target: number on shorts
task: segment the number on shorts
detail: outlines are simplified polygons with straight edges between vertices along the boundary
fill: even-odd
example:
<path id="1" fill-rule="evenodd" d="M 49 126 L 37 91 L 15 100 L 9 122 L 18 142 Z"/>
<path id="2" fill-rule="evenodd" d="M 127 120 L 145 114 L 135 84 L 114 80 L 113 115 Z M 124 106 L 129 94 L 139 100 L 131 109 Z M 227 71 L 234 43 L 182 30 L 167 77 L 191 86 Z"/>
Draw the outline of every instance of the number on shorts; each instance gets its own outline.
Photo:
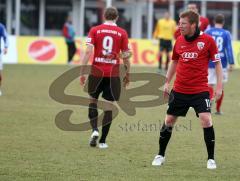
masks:
<path id="1" fill-rule="evenodd" d="M 210 99 L 205 99 L 206 105 L 208 109 L 209 107 L 210 109 L 211 105 Z"/>
<path id="2" fill-rule="evenodd" d="M 113 44 L 113 38 L 110 36 L 105 36 L 103 40 L 103 45 L 102 43 L 103 50 L 102 51 L 103 55 L 106 55 L 111 53 L 112 52 Z"/>

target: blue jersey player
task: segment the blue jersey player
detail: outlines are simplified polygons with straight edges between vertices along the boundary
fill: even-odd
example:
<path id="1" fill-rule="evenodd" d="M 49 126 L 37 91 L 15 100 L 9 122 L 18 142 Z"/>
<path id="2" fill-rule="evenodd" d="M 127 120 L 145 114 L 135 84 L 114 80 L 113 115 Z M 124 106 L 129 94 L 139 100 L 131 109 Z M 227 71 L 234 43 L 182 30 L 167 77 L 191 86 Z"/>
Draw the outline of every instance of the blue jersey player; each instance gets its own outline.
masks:
<path id="1" fill-rule="evenodd" d="M 220 14 L 218 14 L 215 18 L 215 27 L 211 28 L 206 31 L 207 34 L 211 35 L 214 39 L 217 45 L 220 56 L 223 69 L 223 83 L 226 83 L 228 79 L 228 68 L 231 72 L 232 68 L 233 70 L 234 60 L 232 47 L 231 36 L 230 32 L 224 29 L 223 28 L 225 20 L 224 15 Z M 210 92 L 210 96 L 213 100 L 213 88 L 217 81 L 216 78 L 215 67 L 214 63 L 210 61 L 209 66 L 208 77 L 208 81 Z M 220 109 L 222 102 L 224 94 L 223 92 L 221 98 L 217 100 L 216 105 L 216 114 L 220 115 L 222 113 Z"/>

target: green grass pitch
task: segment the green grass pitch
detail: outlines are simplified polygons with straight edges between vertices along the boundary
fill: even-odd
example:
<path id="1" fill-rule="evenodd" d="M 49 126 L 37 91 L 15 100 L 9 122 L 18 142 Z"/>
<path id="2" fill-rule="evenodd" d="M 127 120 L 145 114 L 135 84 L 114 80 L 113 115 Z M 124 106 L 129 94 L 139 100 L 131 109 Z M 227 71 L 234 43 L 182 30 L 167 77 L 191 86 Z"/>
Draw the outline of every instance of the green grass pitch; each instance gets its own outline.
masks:
<path id="1" fill-rule="evenodd" d="M 179 118 L 167 150 L 165 165 L 160 168 L 151 166 L 151 162 L 158 151 L 159 125 L 163 121 L 167 105 L 150 108 L 137 108 L 136 116 L 129 116 L 121 110 L 112 125 L 107 141 L 110 149 L 102 150 L 95 148 L 90 148 L 88 144 L 90 131 L 79 132 L 63 131 L 56 127 L 54 120 L 57 113 L 65 109 L 72 109 L 74 112 L 71 119 L 76 123 L 86 122 L 87 118 L 87 108 L 85 107 L 60 104 L 49 97 L 48 90 L 52 82 L 62 73 L 70 68 L 69 66 L 39 65 L 4 65 L 3 95 L 0 99 L 0 181 L 37 181 L 47 180 L 66 181 L 71 180 L 86 181 L 90 180 L 107 181 L 142 181 L 149 180 L 174 181 L 178 180 L 195 181 L 240 181 L 240 143 L 239 139 L 240 133 L 240 85 L 239 81 L 240 70 L 234 70 L 230 75 L 229 82 L 225 87 L 225 96 L 223 106 L 224 115 L 220 116 L 213 115 L 216 137 L 216 160 L 218 168 L 214 170 L 206 170 L 206 158 L 207 154 L 199 121 L 196 117 L 194 111 L 190 110 L 186 118 Z M 79 85 L 78 80 L 74 80 L 65 92 L 75 95 L 87 96 Z M 139 72 L 156 72 L 156 68 L 147 68 L 139 67 L 132 70 Z"/>

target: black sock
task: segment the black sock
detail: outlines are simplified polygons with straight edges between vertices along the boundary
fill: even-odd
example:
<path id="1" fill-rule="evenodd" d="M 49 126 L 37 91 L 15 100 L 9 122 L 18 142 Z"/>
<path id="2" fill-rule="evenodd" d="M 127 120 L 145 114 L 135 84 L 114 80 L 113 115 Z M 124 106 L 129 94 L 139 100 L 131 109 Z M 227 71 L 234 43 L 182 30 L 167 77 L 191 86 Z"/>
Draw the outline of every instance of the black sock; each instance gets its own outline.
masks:
<path id="1" fill-rule="evenodd" d="M 112 111 L 105 111 L 104 113 L 104 117 L 102 123 L 103 127 L 102 125 L 102 135 L 100 140 L 99 143 L 104 143 L 106 142 L 106 138 L 108 134 L 111 124 L 112 120 Z"/>
<path id="2" fill-rule="evenodd" d="M 165 156 L 163 155 L 165 155 L 165 151 L 168 143 L 171 137 L 172 131 L 172 127 L 169 127 L 165 125 L 165 122 L 162 127 L 160 132 L 159 145 L 159 155 Z"/>
<path id="3" fill-rule="evenodd" d="M 159 56 L 159 69 L 163 68 L 162 67 L 162 56 Z"/>
<path id="4" fill-rule="evenodd" d="M 213 126 L 207 128 L 203 128 L 204 132 L 204 139 L 206 144 L 208 155 L 208 159 L 214 159 L 214 155 L 215 139 L 215 135 Z"/>
<path id="5" fill-rule="evenodd" d="M 98 131 L 97 125 L 98 113 L 97 108 L 97 104 L 95 103 L 90 103 L 89 106 L 89 112 L 88 116 L 90 120 L 90 123 L 94 132 L 94 130 Z"/>

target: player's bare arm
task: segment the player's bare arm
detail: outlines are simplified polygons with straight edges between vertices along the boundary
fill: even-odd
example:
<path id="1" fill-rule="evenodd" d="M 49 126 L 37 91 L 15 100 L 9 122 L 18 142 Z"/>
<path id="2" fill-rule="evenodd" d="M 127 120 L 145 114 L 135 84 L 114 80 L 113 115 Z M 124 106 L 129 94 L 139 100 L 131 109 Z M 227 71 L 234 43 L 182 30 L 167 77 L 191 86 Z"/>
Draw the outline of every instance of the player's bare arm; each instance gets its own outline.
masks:
<path id="1" fill-rule="evenodd" d="M 130 51 L 124 51 L 126 52 L 122 52 L 120 56 L 123 60 L 124 66 L 126 70 L 126 74 L 123 80 L 124 84 L 124 87 L 128 86 L 130 81 L 129 78 L 130 67 L 130 63 L 129 59 L 131 58 L 132 54 L 132 52 Z"/>
<path id="2" fill-rule="evenodd" d="M 170 66 L 167 72 L 166 76 L 166 80 L 164 86 L 164 97 L 166 97 L 169 93 L 169 84 L 171 81 L 176 71 L 176 69 L 178 61 L 172 61 L 170 64 Z"/>
<path id="3" fill-rule="evenodd" d="M 83 66 L 81 66 L 80 71 L 80 84 L 82 87 L 85 83 L 86 78 L 83 74 L 83 73 L 85 69 L 84 65 L 87 65 L 90 58 L 93 53 L 93 45 L 88 45 L 86 49 L 86 51 L 83 58 L 82 63 Z"/>
<path id="4" fill-rule="evenodd" d="M 217 100 L 221 97 L 222 93 L 222 66 L 221 61 L 217 61 L 219 62 L 215 62 L 215 67 L 217 79 L 217 84 L 215 92 L 216 100 Z"/>

